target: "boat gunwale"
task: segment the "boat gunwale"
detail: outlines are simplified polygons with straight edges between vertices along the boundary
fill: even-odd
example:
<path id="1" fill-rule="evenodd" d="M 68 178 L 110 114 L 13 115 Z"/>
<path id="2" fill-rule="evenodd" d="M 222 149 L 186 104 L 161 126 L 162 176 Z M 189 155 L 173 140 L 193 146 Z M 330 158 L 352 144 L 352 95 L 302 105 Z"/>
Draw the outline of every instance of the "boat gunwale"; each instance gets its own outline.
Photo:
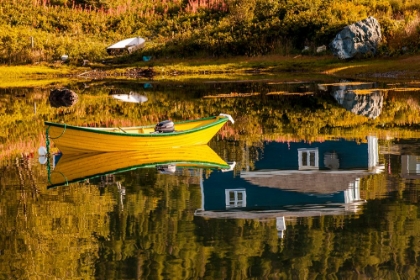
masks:
<path id="1" fill-rule="evenodd" d="M 77 126 L 69 125 L 65 123 L 58 123 L 46 121 L 45 120 L 44 125 L 58 127 L 67 130 L 67 129 L 76 130 L 93 133 L 110 135 L 119 136 L 142 137 L 165 137 L 188 134 L 203 130 L 228 121 L 229 119 L 224 116 L 213 116 L 209 117 L 203 118 L 198 119 L 175 122 L 175 124 L 180 124 L 196 122 L 209 120 L 214 119 L 216 120 L 211 123 L 200 126 L 192 129 L 179 131 L 160 133 L 127 133 L 116 131 L 111 131 L 101 130 L 101 127 L 93 127 Z M 147 125 L 145 126 L 134 126 L 129 128 L 139 128 L 137 129 L 154 127 L 156 125 Z M 115 127 L 116 130 L 119 127 Z M 121 128 L 124 129 L 124 127 Z"/>

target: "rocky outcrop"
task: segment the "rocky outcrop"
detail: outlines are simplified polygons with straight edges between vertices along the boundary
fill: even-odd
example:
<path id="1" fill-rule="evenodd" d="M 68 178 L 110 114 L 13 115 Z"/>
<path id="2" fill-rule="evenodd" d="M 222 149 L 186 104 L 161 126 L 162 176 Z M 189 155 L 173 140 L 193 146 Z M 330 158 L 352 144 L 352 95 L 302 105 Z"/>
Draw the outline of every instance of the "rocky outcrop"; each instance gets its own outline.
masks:
<path id="1" fill-rule="evenodd" d="M 52 107 L 57 107 L 55 108 L 62 107 L 69 107 L 73 105 L 77 102 L 78 98 L 78 95 L 73 91 L 66 88 L 60 88 L 62 89 L 57 89 L 51 90 L 49 98 L 49 101 Z"/>
<path id="2" fill-rule="evenodd" d="M 375 55 L 377 51 L 377 48 L 382 38 L 380 24 L 374 17 L 369 17 L 369 18 L 345 27 L 343 30 L 338 33 L 333 41 L 329 45 L 330 49 L 334 55 L 341 59 L 347 59 L 352 58 L 358 55 L 364 56 L 369 55 Z"/>

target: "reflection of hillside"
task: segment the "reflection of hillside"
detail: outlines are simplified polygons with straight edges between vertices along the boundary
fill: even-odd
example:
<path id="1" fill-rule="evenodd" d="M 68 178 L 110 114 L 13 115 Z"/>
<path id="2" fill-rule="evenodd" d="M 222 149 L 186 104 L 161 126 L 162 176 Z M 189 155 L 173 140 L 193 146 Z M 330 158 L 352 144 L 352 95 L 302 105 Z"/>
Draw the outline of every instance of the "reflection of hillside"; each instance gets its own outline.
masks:
<path id="1" fill-rule="evenodd" d="M 154 83 L 152 88 L 144 89 L 144 83 L 135 82 L 126 84 L 124 89 L 131 90 L 141 87 L 150 99 L 140 106 L 135 103 L 123 103 L 109 97 L 109 90 L 114 85 L 110 82 L 106 84 L 76 85 L 70 87 L 77 92 L 83 92 L 79 97 L 81 101 L 70 109 L 52 109 L 47 103 L 49 89 L 24 89 L 4 90 L 1 100 L 8 106 L 2 106 L 3 113 L 0 119 L 0 138 L 2 142 L 0 156 L 9 155 L 14 151 L 21 152 L 36 151 L 39 145 L 28 139 L 39 139 L 44 133 L 43 121 L 47 119 L 77 125 L 108 126 L 123 126 L 152 124 L 167 118 L 183 120 L 207 116 L 216 111 L 231 111 L 238 123 L 228 128 L 229 132 L 221 131 L 222 138 L 249 142 L 256 142 L 262 139 L 284 141 L 295 140 L 320 141 L 337 137 L 363 139 L 369 132 L 384 137 L 397 135 L 402 138 L 418 137 L 420 132 L 412 129 L 412 125 L 420 122 L 417 97 L 415 93 L 397 92 L 396 88 L 388 90 L 382 109 L 378 106 L 376 111 L 365 111 L 373 116 L 378 115 L 375 119 L 368 119 L 361 115 L 355 115 L 338 106 L 330 94 L 323 91 L 340 85 L 321 85 L 325 88 L 317 89 L 315 83 L 274 83 L 252 82 L 232 83 L 160 84 Z M 202 98 L 207 95 L 231 94 L 232 93 L 260 93 L 260 95 L 249 98 L 228 98 L 224 99 Z M 357 93 L 360 86 L 355 84 L 347 87 Z M 381 88 L 370 83 L 366 90 Z M 364 98 L 368 95 L 358 94 Z M 357 111 L 362 112 L 361 106 Z M 272 95 L 268 93 L 281 93 Z"/>

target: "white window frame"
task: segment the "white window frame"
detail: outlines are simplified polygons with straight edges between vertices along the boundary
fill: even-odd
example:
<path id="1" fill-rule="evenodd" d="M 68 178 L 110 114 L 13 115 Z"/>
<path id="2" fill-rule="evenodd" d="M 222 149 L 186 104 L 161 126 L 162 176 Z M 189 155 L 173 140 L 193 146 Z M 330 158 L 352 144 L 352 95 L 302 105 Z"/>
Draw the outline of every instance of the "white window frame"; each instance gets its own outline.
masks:
<path id="1" fill-rule="evenodd" d="M 350 203 L 361 200 L 360 193 L 360 178 L 358 178 L 354 181 L 349 183 L 349 188 L 346 190 L 344 192 L 345 204 Z"/>
<path id="2" fill-rule="evenodd" d="M 225 189 L 225 199 L 226 209 L 231 208 L 246 207 L 246 190 L 244 189 Z M 242 195 L 242 200 L 239 200 L 238 198 L 238 194 L 241 193 Z M 230 194 L 232 193 L 234 194 L 234 198 L 232 201 L 230 198 Z"/>
<path id="3" fill-rule="evenodd" d="M 420 164 L 418 163 L 416 163 L 416 174 L 420 174 Z"/>
<path id="4" fill-rule="evenodd" d="M 318 170 L 319 168 L 319 153 L 318 148 L 300 148 L 302 149 L 298 149 L 298 160 L 299 170 Z M 315 155 L 314 164 L 312 167 L 310 164 L 310 155 L 313 154 Z M 306 161 L 308 164 L 309 165 L 303 165 L 303 154 L 307 152 L 307 156 Z"/>

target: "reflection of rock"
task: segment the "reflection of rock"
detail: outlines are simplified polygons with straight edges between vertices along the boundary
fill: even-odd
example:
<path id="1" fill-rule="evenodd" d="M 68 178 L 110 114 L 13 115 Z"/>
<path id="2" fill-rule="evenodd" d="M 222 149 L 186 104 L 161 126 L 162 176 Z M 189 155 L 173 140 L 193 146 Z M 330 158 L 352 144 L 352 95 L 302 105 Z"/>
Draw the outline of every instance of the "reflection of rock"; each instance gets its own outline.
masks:
<path id="1" fill-rule="evenodd" d="M 69 107 L 73 105 L 77 102 L 78 98 L 78 96 L 74 91 L 64 88 L 60 89 L 55 89 L 50 92 L 49 100 L 52 107 Z"/>
<path id="2" fill-rule="evenodd" d="M 383 95 L 378 91 L 374 91 L 369 94 L 363 94 L 359 95 L 352 91 L 336 90 L 332 94 L 339 104 L 349 111 L 355 114 L 365 116 L 369 118 L 374 119 L 380 115 L 383 105 Z"/>
<path id="3" fill-rule="evenodd" d="M 351 58 L 359 54 L 365 55 L 370 54 L 375 54 L 377 50 L 377 47 L 381 40 L 381 29 L 378 21 L 373 17 L 369 17 L 369 18 L 347 26 L 341 31 L 337 34 L 335 38 L 330 44 L 330 48 L 334 55 L 342 59 L 346 59 Z"/>

